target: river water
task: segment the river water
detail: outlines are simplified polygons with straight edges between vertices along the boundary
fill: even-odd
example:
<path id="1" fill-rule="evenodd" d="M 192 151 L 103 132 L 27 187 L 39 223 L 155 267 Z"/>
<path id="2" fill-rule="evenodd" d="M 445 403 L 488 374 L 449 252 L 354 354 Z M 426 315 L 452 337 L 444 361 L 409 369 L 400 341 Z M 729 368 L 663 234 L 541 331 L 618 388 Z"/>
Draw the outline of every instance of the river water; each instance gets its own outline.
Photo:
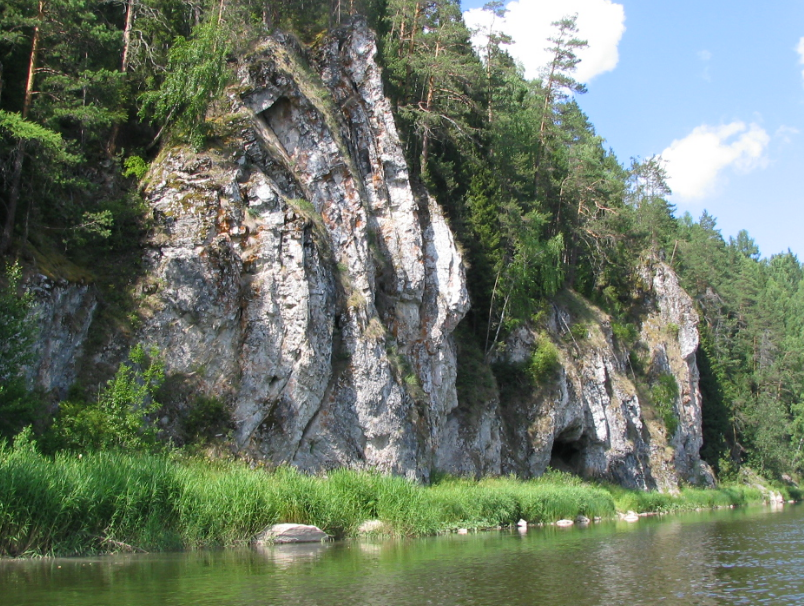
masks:
<path id="1" fill-rule="evenodd" d="M 281 546 L 259 551 L 250 549 L 0 562 L 0 602 L 3 606 L 32 605 L 64 606 L 225 605 L 346 605 L 350 606 L 441 605 L 709 605 L 804 604 L 804 506 L 788 506 L 778 512 L 767 509 L 732 510 L 641 519 L 638 523 L 608 522 L 586 527 L 532 529 L 523 536 L 515 531 L 490 532 L 425 539 L 376 542 L 353 541 L 320 545 Z"/>

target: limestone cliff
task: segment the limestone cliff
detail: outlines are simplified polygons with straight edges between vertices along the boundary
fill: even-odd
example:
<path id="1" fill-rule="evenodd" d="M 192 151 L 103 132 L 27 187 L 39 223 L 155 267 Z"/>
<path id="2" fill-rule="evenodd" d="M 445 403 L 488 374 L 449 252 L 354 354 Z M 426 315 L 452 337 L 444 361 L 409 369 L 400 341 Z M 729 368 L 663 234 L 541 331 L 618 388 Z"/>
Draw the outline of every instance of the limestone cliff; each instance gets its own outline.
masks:
<path id="1" fill-rule="evenodd" d="M 528 385 L 510 392 L 501 413 L 504 429 L 501 459 L 501 471 L 528 476 L 539 475 L 551 466 L 588 477 L 601 477 L 633 488 L 675 490 L 681 481 L 710 485 L 714 479 L 708 466 L 700 460 L 699 451 L 702 444 L 701 403 L 695 354 L 698 345 L 697 316 L 691 299 L 680 287 L 670 267 L 654 259 L 641 267 L 643 313 L 639 332 L 628 338 L 624 329 L 616 337 L 611 317 L 573 293 L 563 293 L 552 302 L 543 332 L 521 326 L 511 336 L 501 357 L 508 363 L 526 365 L 542 340 L 551 343 L 558 351 L 558 369 L 552 376 L 542 377 L 537 386 Z M 655 388 L 664 378 L 678 387 L 665 395 L 666 414 L 676 426 L 670 428 L 660 413 Z"/>
<path id="2" fill-rule="evenodd" d="M 238 449 L 276 464 L 291 463 L 307 470 L 359 464 L 416 477 L 428 476 L 445 416 L 456 406 L 454 346 L 450 334 L 469 306 L 462 261 L 438 204 L 424 193 L 412 190 L 389 102 L 384 96 L 373 36 L 365 27 L 338 30 L 309 54 L 286 36 L 268 40 L 241 63 L 223 128 L 228 132 L 221 147 L 197 154 L 183 148 L 167 149 L 149 174 L 146 195 L 158 224 L 149 246 L 146 282 L 142 287 L 151 310 L 140 339 L 160 346 L 171 374 L 184 376 L 195 391 L 217 395 L 232 404 L 235 420 Z"/>
<path id="3" fill-rule="evenodd" d="M 237 82 L 215 118 L 216 144 L 201 153 L 182 146 L 166 149 L 153 164 L 143 189 L 155 226 L 145 245 L 145 270 L 136 287 L 141 325 L 128 341 L 156 345 L 164 356 L 176 410 L 187 409 L 199 394 L 219 398 L 233 411 L 235 448 L 242 454 L 276 464 L 288 463 L 312 471 L 341 466 L 370 467 L 425 480 L 433 469 L 468 475 L 516 473 L 526 477 L 540 474 L 550 465 L 639 487 L 676 488 L 680 479 L 695 480 L 700 469 L 701 419 L 695 362 L 697 316 L 669 268 L 658 262 L 644 268 L 646 311 L 638 341 L 648 354 L 642 387 L 629 363 L 629 348 L 614 338 L 609 317 L 569 292 L 553 303 L 540 330 L 523 326 L 512 335 L 499 359 L 513 365 L 527 363 L 541 339 L 557 347 L 559 370 L 524 388 L 502 384 L 501 395 L 470 408 L 457 400 L 457 351 L 452 333 L 470 306 L 461 256 L 440 207 L 427 193 L 412 186 L 389 103 L 384 95 L 373 34 L 361 24 L 332 32 L 312 50 L 304 49 L 289 36 L 276 35 L 238 63 Z M 679 426 L 672 436 L 641 402 L 653 376 L 672 375 L 679 388 L 673 407 Z M 95 299 L 75 294 L 79 321 L 73 333 L 85 336 Z M 75 372 L 68 367 L 60 380 L 51 379 L 39 364 L 40 385 L 65 389 Z M 96 355 L 95 364 L 119 349 L 119 341 Z M 65 347 L 80 350 L 75 338 L 64 337 Z M 73 356 L 66 350 L 49 360 Z"/>

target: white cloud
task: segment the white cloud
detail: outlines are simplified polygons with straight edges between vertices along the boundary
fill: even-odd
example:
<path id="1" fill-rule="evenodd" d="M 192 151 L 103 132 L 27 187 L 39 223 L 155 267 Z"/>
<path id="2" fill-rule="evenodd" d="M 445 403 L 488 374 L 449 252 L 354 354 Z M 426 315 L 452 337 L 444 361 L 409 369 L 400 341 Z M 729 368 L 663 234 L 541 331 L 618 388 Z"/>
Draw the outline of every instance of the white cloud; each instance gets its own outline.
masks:
<path id="1" fill-rule="evenodd" d="M 730 167 L 739 172 L 745 173 L 765 165 L 764 153 L 771 139 L 764 129 L 754 123 L 747 125 L 739 120 L 728 124 L 715 127 L 704 125 L 697 127 L 683 139 L 675 140 L 660 155 L 665 159 L 669 184 L 675 195 L 688 200 L 700 199 L 712 193 L 723 180 L 723 172 Z"/>
<path id="2" fill-rule="evenodd" d="M 504 19 L 495 18 L 494 29 L 512 36 L 514 43 L 508 49 L 511 55 L 524 65 L 526 78 L 535 78 L 539 76 L 539 69 L 548 63 L 551 57 L 545 48 L 551 44 L 546 40 L 556 32 L 551 23 L 569 15 L 577 13 L 578 37 L 588 41 L 588 47 L 577 53 L 581 61 L 573 77 L 582 82 L 588 82 L 597 75 L 614 69 L 619 61 L 618 45 L 625 29 L 625 15 L 623 6 L 608 0 L 513 0 L 507 4 L 508 13 Z M 479 8 L 466 11 L 463 15 L 468 26 L 486 30 L 493 16 Z M 474 40 L 476 46 L 485 46 L 485 36 L 477 35 Z"/>
<path id="3" fill-rule="evenodd" d="M 795 51 L 799 54 L 799 63 L 804 65 L 804 36 L 799 41 Z M 804 79 L 804 70 L 802 70 L 802 76 Z"/>
<path id="4" fill-rule="evenodd" d="M 790 126 L 783 125 L 778 127 L 774 135 L 777 139 L 781 140 L 782 143 L 789 144 L 793 142 L 793 137 L 801 133 L 798 129 Z"/>
<path id="5" fill-rule="evenodd" d="M 705 49 L 703 50 L 698 52 L 698 55 L 699 59 L 705 62 L 710 61 L 712 58 L 712 53 Z"/>

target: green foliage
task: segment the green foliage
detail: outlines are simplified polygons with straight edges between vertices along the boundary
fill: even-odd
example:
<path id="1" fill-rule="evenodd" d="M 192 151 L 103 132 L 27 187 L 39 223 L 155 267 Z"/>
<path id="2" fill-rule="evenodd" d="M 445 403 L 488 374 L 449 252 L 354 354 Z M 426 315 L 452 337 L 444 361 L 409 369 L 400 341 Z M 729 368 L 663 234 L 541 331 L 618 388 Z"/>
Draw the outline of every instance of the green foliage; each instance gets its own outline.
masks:
<path id="1" fill-rule="evenodd" d="M 30 315 L 33 300 L 32 295 L 21 288 L 22 270 L 18 263 L 5 267 L 5 283 L 0 289 L 0 438 L 10 437 L 18 432 L 22 427 L 35 421 L 42 406 L 36 397 L 27 391 L 23 374 L 23 367 L 32 361 L 32 346 L 35 333 L 34 319 Z"/>
<path id="2" fill-rule="evenodd" d="M 801 369 L 804 358 L 804 342 L 801 337 L 804 312 L 801 282 L 804 271 L 798 259 L 789 252 L 762 260 L 751 237 L 744 231 L 725 243 L 713 217 L 705 212 L 696 223 L 688 214 L 678 224 L 675 262 L 684 286 L 698 302 L 703 336 L 702 381 L 706 457 L 733 473 L 744 462 L 770 477 L 802 473 L 804 463 L 799 446 L 803 436 L 801 396 L 804 391 Z"/>
<path id="3" fill-rule="evenodd" d="M 211 440 L 221 434 L 225 434 L 233 428 L 231 413 L 224 402 L 216 397 L 198 396 L 182 420 L 182 432 L 188 442 L 202 442 Z"/>
<path id="4" fill-rule="evenodd" d="M 410 159 L 426 174 L 430 149 L 434 142 L 468 140 L 475 131 L 472 122 L 479 108 L 473 84 L 482 80 L 482 67 L 469 43 L 470 34 L 462 19 L 459 1 L 451 0 L 439 0 L 423 3 L 412 0 L 389 0 L 386 13 L 390 22 L 386 25 L 388 33 L 383 42 L 383 56 L 390 84 L 397 99 L 398 114 L 411 149 Z"/>
<path id="5" fill-rule="evenodd" d="M 759 490 L 742 486 L 728 486 L 718 490 L 685 489 L 679 496 L 586 484 L 576 477 L 551 471 L 536 480 L 522 481 L 511 478 L 489 478 L 480 481 L 443 477 L 427 488 L 403 478 L 362 471 L 332 470 L 324 477 L 312 476 L 284 467 L 269 473 L 237 461 L 210 461 L 157 454 L 118 452 L 59 453 L 51 459 L 39 453 L 29 428 L 16 437 L 12 446 L 0 442 L 0 556 L 43 555 L 74 555 L 82 553 L 242 545 L 271 523 L 288 522 L 314 524 L 336 538 L 355 536 L 362 521 L 377 519 L 384 523 L 384 533 L 399 536 L 421 536 L 458 528 L 484 528 L 512 525 L 522 518 L 534 523 L 549 523 L 579 515 L 612 517 L 616 510 L 663 511 L 745 504 L 763 498 Z"/>
<path id="6" fill-rule="evenodd" d="M 673 436 L 677 430 L 679 421 L 675 406 L 679 396 L 679 389 L 675 377 L 671 374 L 661 374 L 650 388 L 651 399 L 656 409 L 663 421 L 669 438 Z"/>
<path id="7" fill-rule="evenodd" d="M 0 128 L 4 135 L 14 140 L 21 140 L 28 144 L 34 144 L 39 146 L 43 152 L 47 154 L 49 160 L 58 163 L 72 164 L 77 161 L 78 157 L 68 152 L 65 142 L 60 134 L 28 120 L 22 119 L 21 114 L 0 110 Z"/>
<path id="8" fill-rule="evenodd" d="M 639 336 L 639 331 L 633 323 L 623 323 L 612 321 L 611 326 L 612 332 L 614 336 L 621 345 L 627 346 L 635 343 Z"/>
<path id="9" fill-rule="evenodd" d="M 541 478 L 525 482 L 510 478 L 491 478 L 478 481 L 454 478 L 445 478 L 434 484 L 426 494 L 437 507 L 443 524 L 450 528 L 484 528 L 515 525 L 521 518 L 532 523 L 551 523 L 563 518 L 573 518 L 579 515 L 594 516 L 610 516 L 614 514 L 614 502 L 606 490 L 553 474 L 546 474 Z"/>
<path id="10" fill-rule="evenodd" d="M 124 168 L 123 175 L 125 177 L 133 177 L 139 181 L 144 177 L 148 169 L 148 164 L 139 156 L 133 155 L 126 158 L 123 164 Z"/>
<path id="11" fill-rule="evenodd" d="M 28 317 L 33 301 L 32 294 L 22 291 L 22 270 L 19 264 L 10 264 L 5 267 L 5 283 L 0 290 L 0 394 L 7 382 L 19 378 L 23 365 L 31 361 L 31 347 L 34 335 L 34 326 L 32 320 Z"/>
<path id="12" fill-rule="evenodd" d="M 154 399 L 154 395 L 164 379 L 164 364 L 155 348 L 147 353 L 141 344 L 131 350 L 128 363 L 121 364 L 116 374 L 98 395 L 96 402 L 68 401 L 60 403 L 60 412 L 51 429 L 50 448 L 86 451 L 113 449 L 139 450 L 153 448 L 157 445 L 157 427 L 152 415 L 161 407 Z"/>
<path id="13" fill-rule="evenodd" d="M 575 322 L 570 328 L 570 333 L 575 341 L 579 341 L 587 338 L 589 333 L 589 328 L 586 323 L 582 322 Z"/>
<path id="14" fill-rule="evenodd" d="M 458 363 L 457 368 L 456 386 L 458 399 L 460 405 L 471 411 L 479 411 L 497 396 L 497 386 L 494 375 L 484 356 L 483 352 L 469 331 L 464 326 L 460 326 L 456 332 L 457 354 Z"/>
<path id="15" fill-rule="evenodd" d="M 713 363 L 713 348 L 708 330 L 701 330 L 701 342 L 696 355 L 697 364 L 700 374 L 699 386 L 702 397 L 702 420 L 703 446 L 700 453 L 702 458 L 713 466 L 721 480 L 728 479 L 736 473 L 736 466 L 728 455 L 726 436 L 730 434 L 731 423 L 729 407 L 724 397 L 723 388 L 726 380 L 719 370 Z"/>
<path id="16" fill-rule="evenodd" d="M 606 489 L 610 492 L 615 501 L 617 510 L 623 512 L 631 511 L 638 512 L 653 512 L 658 513 L 722 507 L 742 506 L 763 501 L 763 495 L 761 491 L 755 488 L 742 485 L 723 485 L 717 489 L 683 488 L 680 494 L 674 494 L 651 491 L 635 491 L 612 485 L 606 485 Z"/>
<path id="17" fill-rule="evenodd" d="M 190 39 L 180 36 L 175 39 L 169 52 L 166 76 L 159 89 L 143 93 L 140 98 L 142 103 L 139 115 L 143 118 L 150 116 L 162 126 L 174 123 L 179 134 L 186 137 L 195 147 L 201 147 L 204 139 L 204 122 L 209 103 L 218 96 L 227 82 L 229 75 L 226 65 L 229 42 L 224 36 L 218 19 L 213 16 L 205 23 L 196 26 Z"/>
<path id="18" fill-rule="evenodd" d="M 538 385 L 550 379 L 557 370 L 559 366 L 559 355 L 558 350 L 545 333 L 540 336 L 535 349 L 531 357 L 528 367 L 528 371 L 534 383 Z"/>

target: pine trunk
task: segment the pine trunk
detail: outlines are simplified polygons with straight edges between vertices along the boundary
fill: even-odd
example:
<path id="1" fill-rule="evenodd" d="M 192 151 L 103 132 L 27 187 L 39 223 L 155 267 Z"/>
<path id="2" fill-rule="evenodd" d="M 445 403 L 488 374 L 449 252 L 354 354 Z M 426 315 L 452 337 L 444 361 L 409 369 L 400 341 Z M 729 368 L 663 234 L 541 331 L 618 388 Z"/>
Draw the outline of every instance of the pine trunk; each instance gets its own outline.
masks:
<path id="1" fill-rule="evenodd" d="M 128 70 L 131 40 L 131 31 L 133 26 L 134 0 L 128 0 L 127 5 L 126 20 L 123 35 L 123 51 L 121 65 L 121 71 L 124 75 Z M 109 156 L 113 156 L 116 150 L 116 141 L 118 137 L 120 128 L 120 124 L 116 122 L 112 128 L 112 132 L 110 136 L 108 147 L 108 152 Z"/>

